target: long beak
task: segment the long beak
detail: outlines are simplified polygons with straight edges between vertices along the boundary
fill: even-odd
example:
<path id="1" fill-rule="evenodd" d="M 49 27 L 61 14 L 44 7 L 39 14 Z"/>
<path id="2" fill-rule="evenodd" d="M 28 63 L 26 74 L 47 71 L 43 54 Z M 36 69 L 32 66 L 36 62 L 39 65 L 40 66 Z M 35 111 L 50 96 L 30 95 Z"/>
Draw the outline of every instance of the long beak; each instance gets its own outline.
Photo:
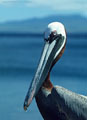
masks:
<path id="1" fill-rule="evenodd" d="M 34 77 L 31 83 L 25 99 L 24 104 L 24 110 L 27 110 L 27 108 L 30 104 L 32 101 L 32 100 L 37 94 L 44 81 L 45 80 L 50 69 L 55 56 L 55 55 L 60 48 L 61 45 L 59 45 L 63 43 L 63 39 L 61 40 L 60 41 L 57 37 L 57 39 L 52 42 L 53 43 L 45 42 L 45 43 L 42 54 L 40 61 L 38 66 Z M 61 41 L 61 43 L 58 42 Z"/>

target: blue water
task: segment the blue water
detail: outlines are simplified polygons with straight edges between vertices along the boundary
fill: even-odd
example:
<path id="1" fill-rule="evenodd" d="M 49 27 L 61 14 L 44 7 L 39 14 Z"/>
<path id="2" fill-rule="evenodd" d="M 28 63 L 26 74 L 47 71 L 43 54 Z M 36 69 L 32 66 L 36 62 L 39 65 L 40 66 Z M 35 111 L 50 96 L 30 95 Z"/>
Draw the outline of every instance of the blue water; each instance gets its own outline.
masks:
<path id="1" fill-rule="evenodd" d="M 42 120 L 42 116 L 40 114 L 36 105 L 35 100 L 33 100 L 33 101 L 29 108 L 27 112 L 26 113 L 23 109 L 23 104 L 25 96 L 29 86 L 30 82 L 32 79 L 35 72 L 42 49 L 44 41 L 43 42 L 43 37 L 39 36 L 18 36 L 4 36 L 0 37 L 0 120 L 30 120 L 28 119 L 37 120 Z M 83 37 L 77 38 L 73 37 L 68 37 L 67 42 L 66 48 L 64 54 L 54 67 L 51 73 L 51 81 L 52 81 L 54 85 L 60 85 L 73 91 L 82 94 L 87 95 L 87 38 Z"/>

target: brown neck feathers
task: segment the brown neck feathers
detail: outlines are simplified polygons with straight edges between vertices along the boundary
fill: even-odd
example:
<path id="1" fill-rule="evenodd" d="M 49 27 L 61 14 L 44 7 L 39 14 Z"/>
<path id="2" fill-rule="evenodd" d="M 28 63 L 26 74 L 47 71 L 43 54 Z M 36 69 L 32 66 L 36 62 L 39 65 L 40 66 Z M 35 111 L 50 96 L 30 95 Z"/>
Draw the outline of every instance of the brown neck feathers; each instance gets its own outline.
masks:
<path id="1" fill-rule="evenodd" d="M 54 87 L 53 86 L 50 80 L 50 74 L 49 72 L 43 84 L 43 88 L 44 87 L 49 90 L 50 90 Z"/>
<path id="2" fill-rule="evenodd" d="M 65 45 L 64 46 L 59 54 L 54 60 L 50 70 L 42 86 L 49 90 L 52 90 L 53 86 L 50 80 L 50 72 L 55 63 L 59 60 L 63 53 L 64 53 Z"/>

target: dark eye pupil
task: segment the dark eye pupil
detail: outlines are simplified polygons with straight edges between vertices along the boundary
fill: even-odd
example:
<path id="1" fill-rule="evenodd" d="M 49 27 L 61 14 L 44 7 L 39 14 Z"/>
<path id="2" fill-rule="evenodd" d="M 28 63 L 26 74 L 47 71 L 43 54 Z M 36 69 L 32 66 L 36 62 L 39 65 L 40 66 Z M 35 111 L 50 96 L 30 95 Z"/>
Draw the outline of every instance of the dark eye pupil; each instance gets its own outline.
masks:
<path id="1" fill-rule="evenodd" d="M 60 34 L 55 33 L 57 32 L 52 32 L 48 38 L 49 39 L 45 39 L 48 43 L 48 40 L 50 44 L 51 43 L 56 39 L 58 38 L 59 39 L 63 36 Z"/>
<path id="2" fill-rule="evenodd" d="M 50 38 L 52 38 L 58 33 L 53 32 L 50 34 Z"/>
<path id="3" fill-rule="evenodd" d="M 45 39 L 47 42 L 48 40 L 50 44 L 54 39 L 53 38 L 58 34 L 56 32 L 52 32 L 48 38 L 49 39 Z"/>

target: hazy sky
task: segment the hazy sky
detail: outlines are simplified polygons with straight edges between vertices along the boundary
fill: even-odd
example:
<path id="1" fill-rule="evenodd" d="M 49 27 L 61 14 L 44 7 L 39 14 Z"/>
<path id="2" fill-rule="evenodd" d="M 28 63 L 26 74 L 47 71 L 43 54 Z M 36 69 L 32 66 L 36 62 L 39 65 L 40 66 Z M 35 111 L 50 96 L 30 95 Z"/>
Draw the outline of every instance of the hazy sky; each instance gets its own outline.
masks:
<path id="1" fill-rule="evenodd" d="M 0 22 L 12 20 L 19 20 L 28 18 L 37 17 L 42 17 L 50 15 L 61 14 L 78 14 L 76 13 L 81 14 L 87 16 L 87 0 L 0 0 Z"/>

